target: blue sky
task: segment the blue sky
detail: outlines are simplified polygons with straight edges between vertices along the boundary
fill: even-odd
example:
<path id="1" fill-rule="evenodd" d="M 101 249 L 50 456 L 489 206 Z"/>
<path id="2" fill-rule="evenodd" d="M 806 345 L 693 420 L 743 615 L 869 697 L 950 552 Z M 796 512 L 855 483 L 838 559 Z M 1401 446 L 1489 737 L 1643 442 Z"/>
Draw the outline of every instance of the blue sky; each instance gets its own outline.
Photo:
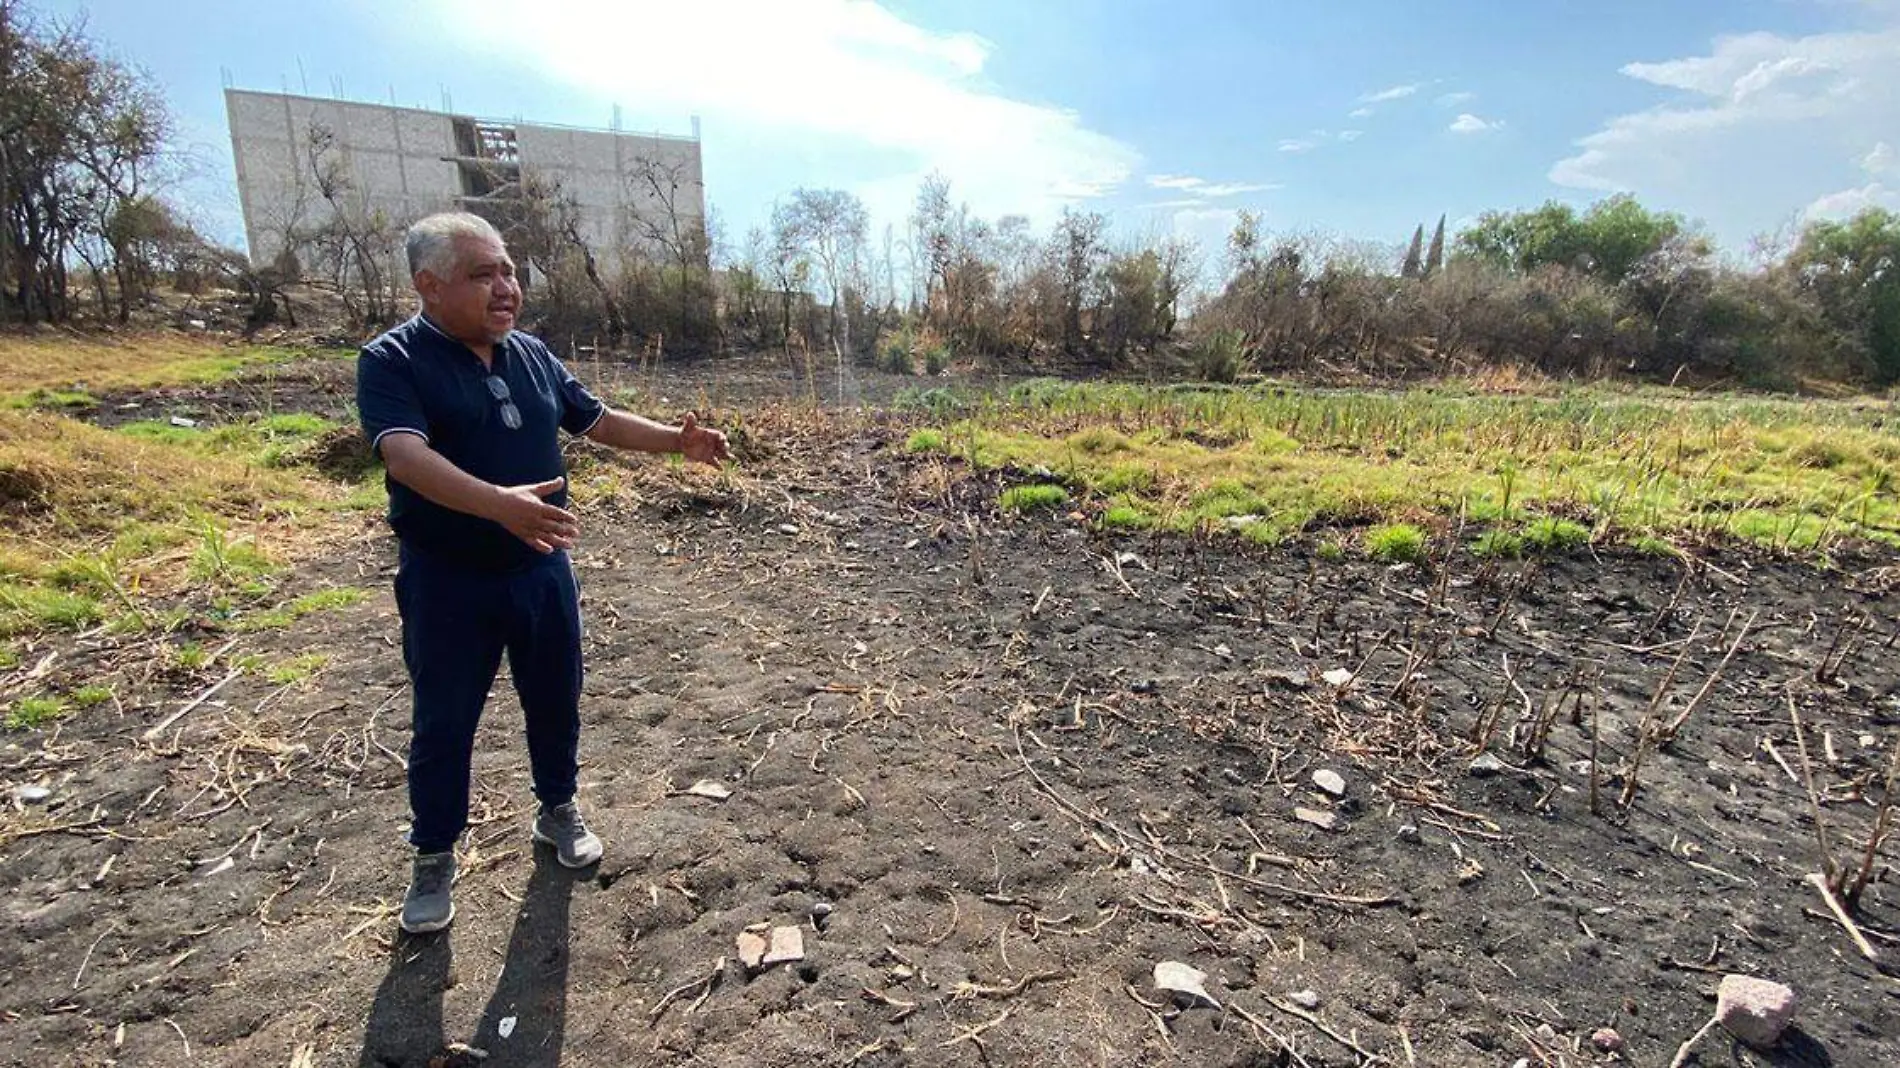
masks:
<path id="1" fill-rule="evenodd" d="M 221 91 L 226 72 L 237 87 L 302 91 L 438 108 L 446 90 L 458 112 L 605 127 L 618 103 L 625 127 L 683 133 L 700 117 L 708 195 L 733 245 L 769 215 L 774 198 L 799 185 L 848 188 L 899 230 L 920 178 L 936 169 L 978 214 L 1024 213 L 1043 225 L 1069 204 L 1110 213 L 1122 234 L 1175 230 L 1198 237 L 1214 259 L 1238 208 L 1261 211 L 1269 228 L 1396 244 L 1443 212 L 1456 224 L 1488 208 L 1530 207 L 1552 198 L 1583 204 L 1619 189 L 1698 221 L 1736 255 L 1753 236 L 1874 203 L 1900 208 L 1900 0 L 882 0 L 699 0 L 656 5 L 639 0 L 338 0 L 326 6 L 203 0 L 28 0 L 42 16 L 87 16 L 94 35 L 161 83 L 200 166 L 181 196 L 213 231 L 232 241 L 240 235 Z"/>

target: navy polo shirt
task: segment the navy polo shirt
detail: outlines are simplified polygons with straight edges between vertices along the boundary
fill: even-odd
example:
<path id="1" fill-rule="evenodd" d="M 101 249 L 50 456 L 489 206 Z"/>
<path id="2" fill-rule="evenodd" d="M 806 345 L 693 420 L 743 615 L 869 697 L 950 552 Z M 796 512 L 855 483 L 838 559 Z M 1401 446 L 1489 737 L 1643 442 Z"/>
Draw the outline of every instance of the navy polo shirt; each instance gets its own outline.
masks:
<path id="1" fill-rule="evenodd" d="M 504 486 L 540 483 L 566 474 L 558 429 L 584 435 L 605 414 L 606 406 L 578 382 L 540 340 L 516 331 L 494 346 L 491 369 L 474 352 L 419 315 L 367 343 L 360 351 L 357 369 L 357 403 L 365 437 L 379 454 L 382 442 L 392 434 L 415 433 L 460 470 L 489 483 Z M 465 566 L 491 572 L 518 569 L 542 556 L 497 523 L 436 505 L 394 478 L 387 478 L 390 525 L 407 547 Z M 520 426 L 512 429 L 504 424 L 503 402 L 495 397 L 487 380 L 492 374 L 507 383 L 509 400 L 520 413 Z M 564 508 L 568 497 L 565 487 L 546 501 Z"/>

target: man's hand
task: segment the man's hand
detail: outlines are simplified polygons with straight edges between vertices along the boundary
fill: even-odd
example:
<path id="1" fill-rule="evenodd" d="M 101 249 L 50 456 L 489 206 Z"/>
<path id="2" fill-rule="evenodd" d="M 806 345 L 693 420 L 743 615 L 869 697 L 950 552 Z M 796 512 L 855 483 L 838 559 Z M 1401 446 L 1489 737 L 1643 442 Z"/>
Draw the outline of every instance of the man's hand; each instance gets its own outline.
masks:
<path id="1" fill-rule="evenodd" d="M 572 513 L 547 503 L 542 499 L 560 491 L 566 481 L 562 478 L 555 478 L 538 484 L 498 487 L 496 501 L 488 517 L 541 553 L 572 548 L 578 535 L 578 519 Z"/>
<path id="2" fill-rule="evenodd" d="M 715 466 L 730 457 L 727 437 L 723 432 L 699 426 L 693 413 L 687 412 L 682 419 L 679 432 L 679 451 L 688 459 Z"/>

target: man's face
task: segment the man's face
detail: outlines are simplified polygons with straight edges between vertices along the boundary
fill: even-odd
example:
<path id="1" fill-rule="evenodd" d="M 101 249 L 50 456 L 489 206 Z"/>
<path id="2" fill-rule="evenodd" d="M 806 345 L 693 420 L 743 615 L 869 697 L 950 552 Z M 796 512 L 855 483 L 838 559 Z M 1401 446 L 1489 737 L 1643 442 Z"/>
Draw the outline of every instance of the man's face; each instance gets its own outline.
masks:
<path id="1" fill-rule="evenodd" d="M 466 342 L 499 343 L 514 327 L 522 296 L 513 263 L 501 241 L 491 237 L 462 237 L 455 239 L 453 261 L 448 278 L 440 278 L 427 269 L 417 275 L 416 284 L 429 314 L 446 333 Z"/>

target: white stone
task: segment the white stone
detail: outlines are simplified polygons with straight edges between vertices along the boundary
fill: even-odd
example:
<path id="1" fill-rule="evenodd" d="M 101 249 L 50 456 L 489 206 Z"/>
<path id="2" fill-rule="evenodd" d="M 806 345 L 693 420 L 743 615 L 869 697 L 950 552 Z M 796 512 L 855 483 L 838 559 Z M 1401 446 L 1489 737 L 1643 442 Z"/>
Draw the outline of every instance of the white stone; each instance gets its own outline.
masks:
<path id="1" fill-rule="evenodd" d="M 1792 1021 L 1797 1007 L 1796 994 L 1790 987 L 1771 981 L 1748 976 L 1732 974 L 1724 976 L 1718 987 L 1716 1017 L 1721 1026 L 1736 1039 L 1758 1049 L 1766 1049 L 1775 1045 Z"/>
<path id="2" fill-rule="evenodd" d="M 1318 1008 L 1321 1001 L 1319 994 L 1315 991 L 1308 989 L 1294 992 L 1288 995 L 1289 1000 L 1298 1007 L 1310 1011 Z"/>
<path id="3" fill-rule="evenodd" d="M 1302 807 L 1296 807 L 1293 814 L 1296 819 L 1324 830 L 1331 831 L 1338 828 L 1338 818 L 1334 813 Z"/>
<path id="4" fill-rule="evenodd" d="M 36 804 L 45 802 L 51 797 L 51 791 L 44 786 L 28 784 L 17 787 L 13 792 L 14 799 L 23 804 Z"/>
<path id="5" fill-rule="evenodd" d="M 805 959 L 804 943 L 802 930 L 797 927 L 783 926 L 772 928 L 768 947 L 763 955 L 762 964 L 768 967 L 775 964 L 801 961 Z"/>
<path id="6" fill-rule="evenodd" d="M 1481 778 L 1494 776 L 1505 770 L 1506 766 L 1502 760 L 1489 752 L 1485 752 L 1477 756 L 1468 766 L 1468 773 L 1473 777 Z"/>
<path id="7" fill-rule="evenodd" d="M 1206 973 L 1180 962 L 1163 961 L 1154 965 L 1153 980 L 1156 989 L 1186 1003 L 1188 1007 L 1205 1007 L 1220 1009 L 1219 1003 L 1207 993 L 1205 987 Z"/>
<path id="8" fill-rule="evenodd" d="M 736 953 L 744 966 L 749 970 L 759 969 L 769 944 L 763 935 L 750 931 L 743 931 L 736 938 Z"/>
<path id="9" fill-rule="evenodd" d="M 1322 673 L 1321 678 L 1330 685 L 1343 688 L 1353 682 L 1355 677 L 1354 673 L 1348 669 L 1342 668 L 1335 668 Z"/>
<path id="10" fill-rule="evenodd" d="M 1344 797 L 1346 790 L 1346 784 L 1344 778 L 1338 773 L 1329 769 L 1321 768 L 1313 772 L 1312 777 L 1313 784 L 1323 791 L 1335 797 Z"/>
<path id="11" fill-rule="evenodd" d="M 513 1015 L 501 1019 L 498 1024 L 497 1031 L 500 1038 L 507 1039 L 512 1035 L 519 1019 Z"/>
<path id="12" fill-rule="evenodd" d="M 698 781 L 688 788 L 685 793 L 718 801 L 728 800 L 732 795 L 732 791 L 717 781 L 708 779 Z"/>

